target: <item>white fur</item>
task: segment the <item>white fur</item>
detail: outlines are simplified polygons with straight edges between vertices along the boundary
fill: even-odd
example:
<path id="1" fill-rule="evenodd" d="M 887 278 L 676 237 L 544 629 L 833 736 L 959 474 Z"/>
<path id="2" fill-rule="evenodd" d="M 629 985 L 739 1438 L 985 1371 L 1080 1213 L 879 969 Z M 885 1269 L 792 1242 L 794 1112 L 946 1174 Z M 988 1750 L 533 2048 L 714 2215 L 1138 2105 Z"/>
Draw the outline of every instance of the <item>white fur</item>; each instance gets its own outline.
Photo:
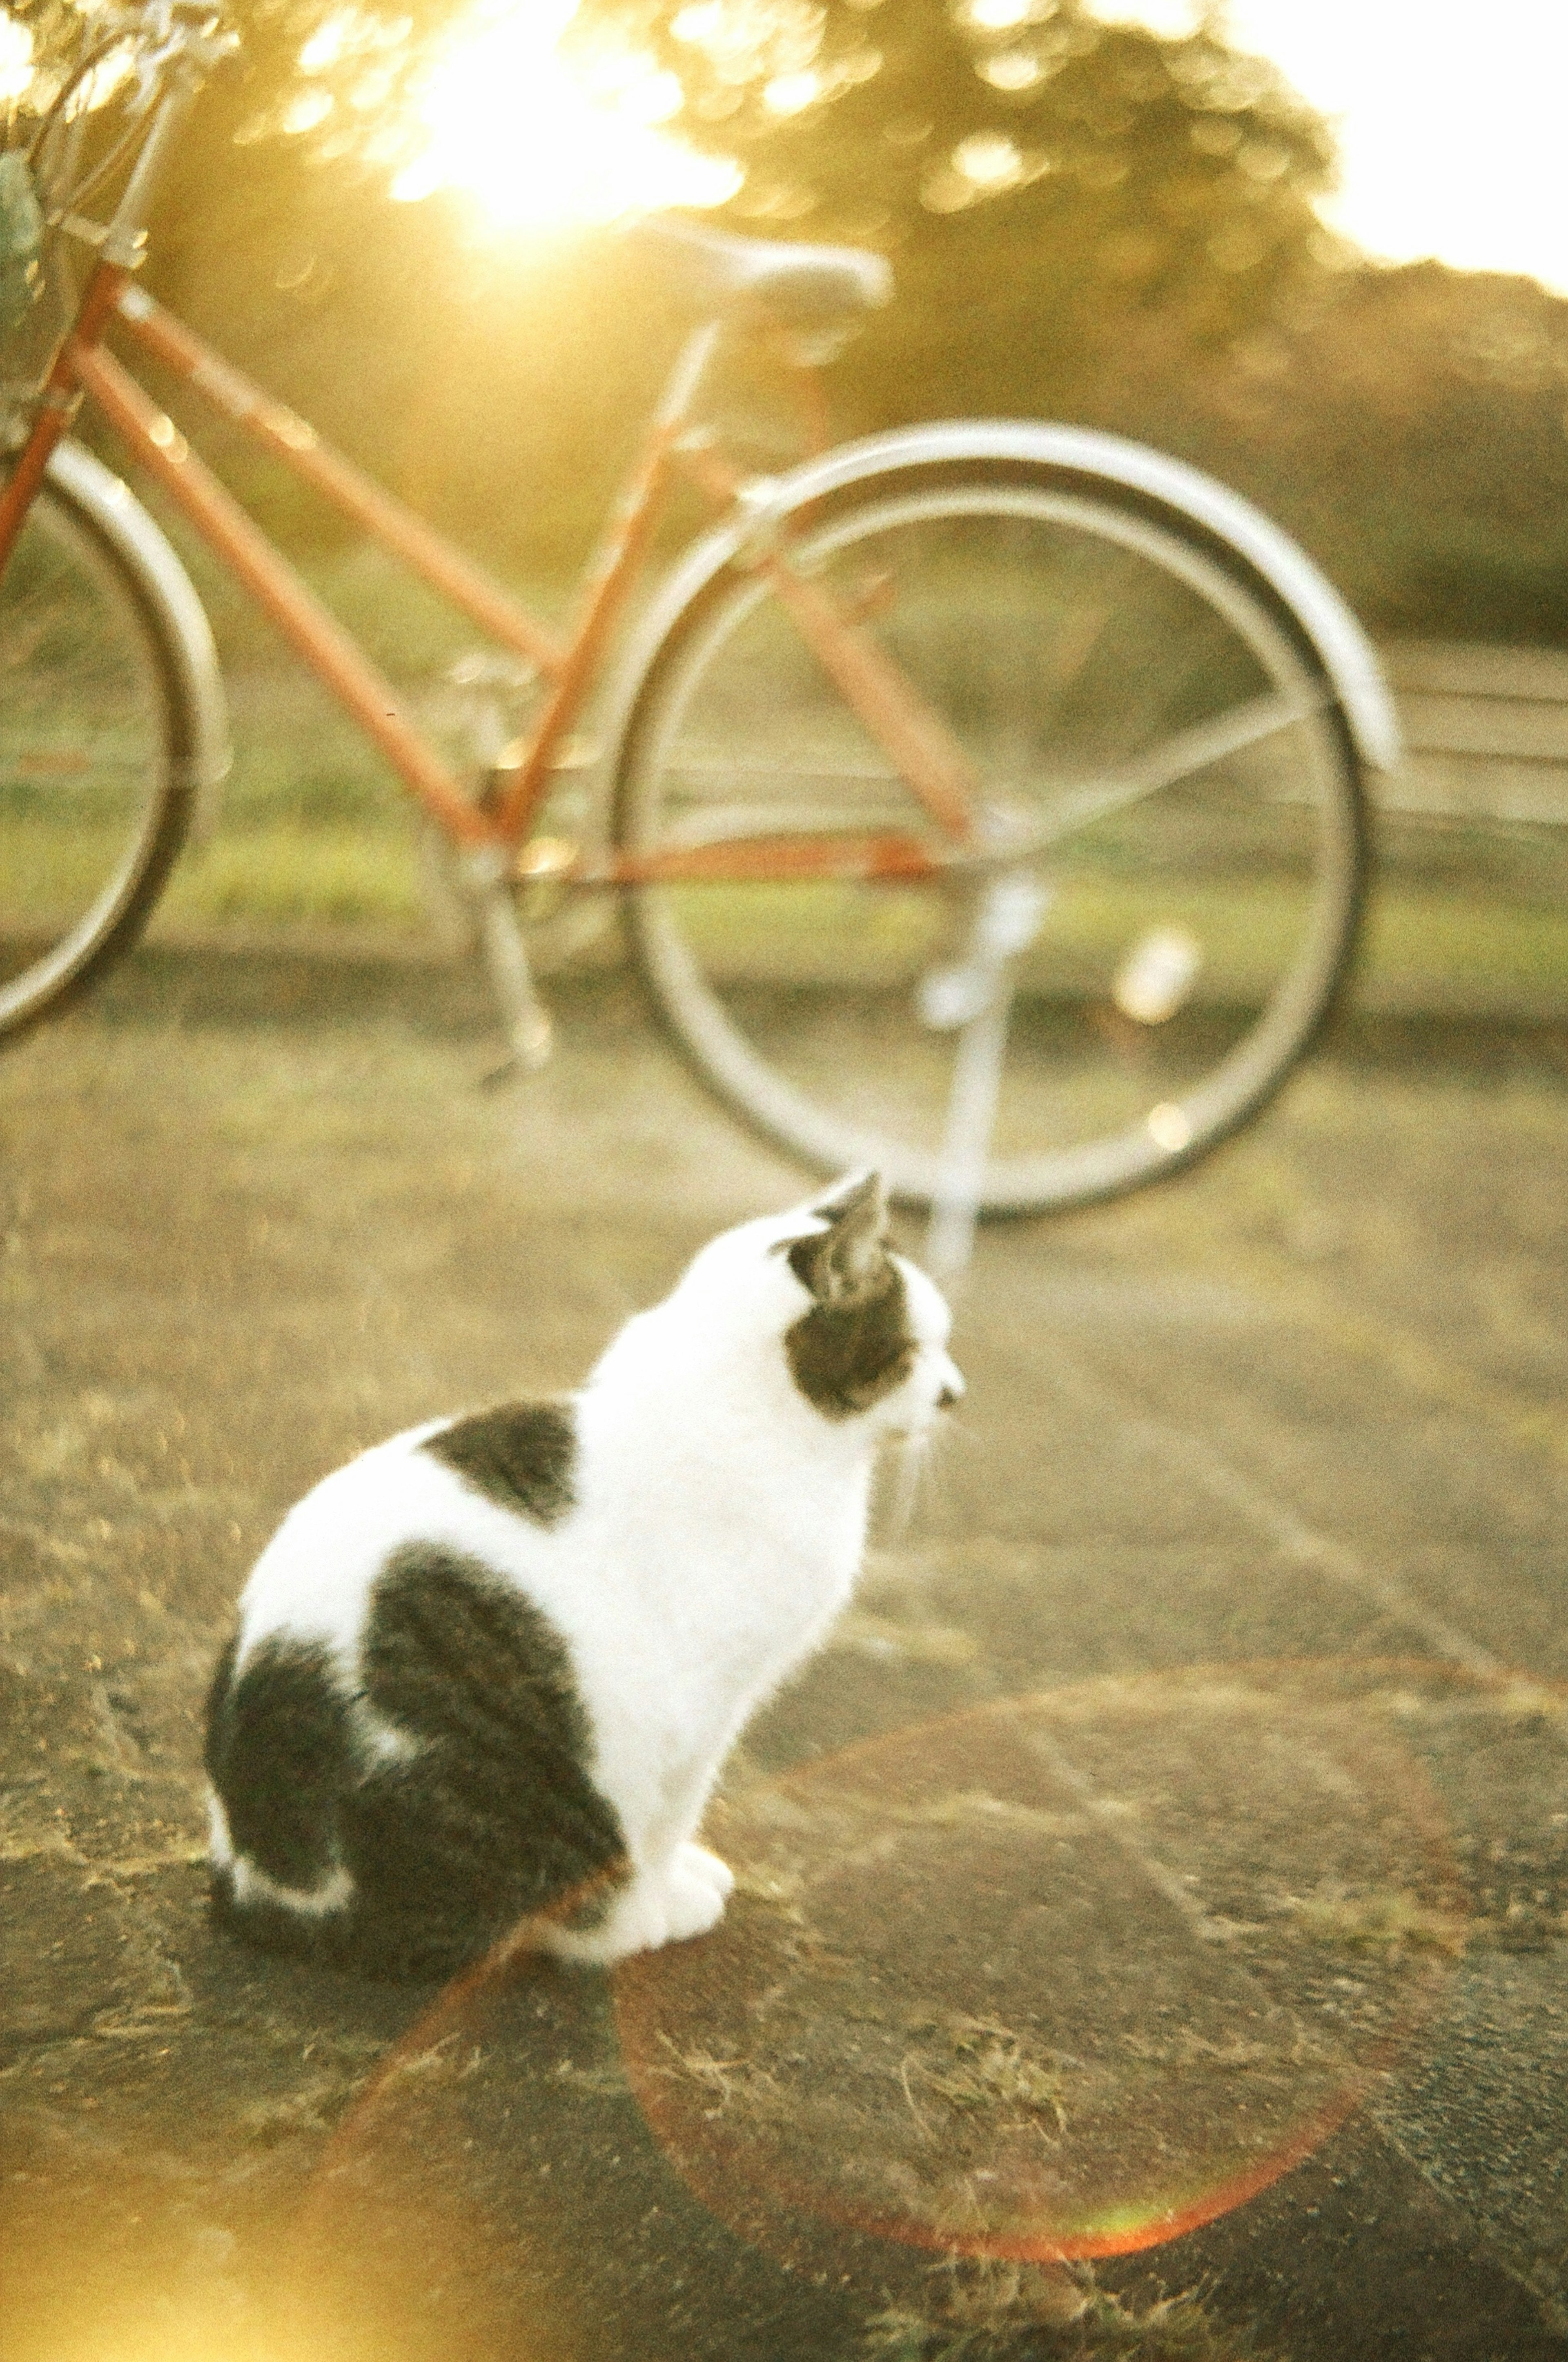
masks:
<path id="1" fill-rule="evenodd" d="M 703 1248 L 669 1297 L 623 1328 L 576 1398 L 575 1508 L 552 1529 L 507 1512 L 416 1447 L 440 1426 L 426 1425 L 373 1449 L 325 1480 L 293 1510 L 256 1565 L 241 1603 L 239 1661 L 269 1633 L 324 1639 L 353 1687 L 369 1592 L 392 1551 L 411 1542 L 436 1543 L 480 1559 L 539 1606 L 566 1641 L 592 1732 L 591 1778 L 619 1813 L 635 1873 L 591 1934 L 550 1928 L 546 1937 L 563 1957 L 601 1962 L 705 1930 L 719 1919 L 733 1880 L 723 1863 L 692 1840 L 715 1775 L 739 1730 L 759 1704 L 812 1650 L 847 1600 L 861 1562 L 876 1450 L 888 1435 L 919 1433 L 964 1385 L 947 1354 L 948 1309 L 925 1275 L 900 1260 L 918 1356 L 899 1389 L 863 1415 L 833 1420 L 810 1405 L 793 1384 L 782 1340 L 812 1300 L 777 1247 L 820 1225 L 807 1210 L 743 1225 Z M 384 1723 L 368 1734 L 382 1750 L 408 1742 Z M 215 1859 L 232 1860 L 220 1809 L 215 1824 Z M 277 1896 L 305 1911 L 330 1907 L 323 1898 Z"/>

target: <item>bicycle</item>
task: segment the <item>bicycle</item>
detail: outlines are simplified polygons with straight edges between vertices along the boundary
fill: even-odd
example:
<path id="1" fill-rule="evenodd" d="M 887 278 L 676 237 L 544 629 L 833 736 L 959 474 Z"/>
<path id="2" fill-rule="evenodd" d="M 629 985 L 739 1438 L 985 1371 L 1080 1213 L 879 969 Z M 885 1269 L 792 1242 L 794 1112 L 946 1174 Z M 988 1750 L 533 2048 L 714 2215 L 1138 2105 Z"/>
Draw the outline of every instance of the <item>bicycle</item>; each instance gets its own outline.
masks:
<path id="1" fill-rule="evenodd" d="M 0 1036 L 48 1015 L 133 943 L 227 756 L 224 698 L 206 619 L 171 546 L 130 491 L 64 433 L 83 392 L 378 745 L 438 829 L 520 1065 L 547 1055 L 550 1026 L 535 981 L 535 902 L 617 895 L 653 1004 L 702 1078 L 742 1117 L 813 1167 L 880 1166 L 896 1198 L 935 1209 L 937 1260 L 957 1261 L 976 1214 L 1046 1210 L 1116 1195 L 1190 1162 L 1262 1107 L 1313 1039 L 1352 956 L 1367 866 L 1364 774 L 1396 760 L 1393 712 L 1360 628 L 1309 558 L 1257 511 L 1197 470 L 1123 440 L 1078 428 L 1020 421 L 934 422 L 815 453 L 775 478 L 746 478 L 698 418 L 697 394 L 723 340 L 767 330 L 804 378 L 891 290 L 887 263 L 867 251 L 746 239 L 663 218 L 633 230 L 679 279 L 692 320 L 565 640 L 190 333 L 136 285 L 152 188 L 198 84 L 235 43 L 210 6 L 157 0 L 129 10 L 66 84 L 30 151 L 47 260 L 84 239 L 95 259 L 19 408 L 1 512 L 0 813 L 12 881 L 0 894 Z M 462 777 L 103 343 L 114 324 L 412 566 L 545 686 L 534 731 Z M 577 837 L 541 833 L 539 819 L 676 476 L 707 494 L 717 520 L 655 590 L 614 666 L 594 799 Z M 136 66 L 127 127 L 107 164 L 83 165 L 82 76 L 121 43 Z M 114 168 L 122 192 L 102 223 L 81 214 L 88 184 Z"/>

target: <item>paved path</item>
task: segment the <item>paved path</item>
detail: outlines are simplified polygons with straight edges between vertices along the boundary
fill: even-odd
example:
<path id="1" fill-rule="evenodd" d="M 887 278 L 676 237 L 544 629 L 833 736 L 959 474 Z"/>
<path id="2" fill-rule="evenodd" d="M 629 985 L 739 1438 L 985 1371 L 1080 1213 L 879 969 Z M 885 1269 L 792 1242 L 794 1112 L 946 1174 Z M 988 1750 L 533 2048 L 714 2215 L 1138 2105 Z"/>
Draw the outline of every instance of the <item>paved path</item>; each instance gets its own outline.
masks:
<path id="1" fill-rule="evenodd" d="M 1468 1935 L 1400 1887 L 1375 1926 L 1323 1881 L 1314 1907 L 1347 1995 L 1419 1970 L 1436 1996 L 1404 2046 L 1387 2046 L 1349 2120 L 1283 2180 L 1179 2240 L 1076 2274 L 941 2269 L 918 2247 L 822 2226 L 750 2235 L 676 2176 L 625 2085 L 602 1985 L 542 1974 L 417 2025 L 435 1997 L 321 1978 L 229 1951 L 204 1925 L 196 1761 L 203 1684 L 248 1561 L 293 1496 L 356 1447 L 443 1407 L 571 1384 L 626 1312 L 657 1294 L 713 1229 L 799 1194 L 798 1176 L 730 1127 L 665 1058 L 613 982 L 568 1005 L 559 1061 L 526 1088 L 477 1089 L 492 1052 L 467 987 L 431 973 L 149 955 L 96 1003 L 0 1065 L 0 1718 L 6 1961 L 1 1991 L 8 2362 L 117 2357 L 583 2356 L 933 2356 L 983 2317 L 1012 2352 L 1528 2361 L 1568 2339 L 1568 1754 L 1562 1536 L 1568 1529 L 1568 1043 L 1561 1033 L 1368 1028 L 1320 1058 L 1258 1131 L 1196 1175 L 1120 1209 L 984 1236 L 958 1340 L 972 1387 L 962 1424 L 833 1646 L 749 1735 L 732 1785 L 741 1815 L 790 1765 L 1029 1690 L 1078 1688 L 1088 1731 L 1142 1698 L 1180 1725 L 1187 1669 L 1292 1661 L 1325 1730 L 1358 1680 L 1419 1770 Z M 721 2135 L 772 2070 L 689 2048 Z M 1166 1870 L 1165 1902 L 1145 1898 L 1138 1956 L 1213 1932 Z M 1232 2048 L 1211 2030 L 1199 2046 L 1214 2109 Z M 1322 1826 L 1348 1805 L 1320 1748 Z M 1057 1928 L 1042 1986 L 1079 1940 Z"/>

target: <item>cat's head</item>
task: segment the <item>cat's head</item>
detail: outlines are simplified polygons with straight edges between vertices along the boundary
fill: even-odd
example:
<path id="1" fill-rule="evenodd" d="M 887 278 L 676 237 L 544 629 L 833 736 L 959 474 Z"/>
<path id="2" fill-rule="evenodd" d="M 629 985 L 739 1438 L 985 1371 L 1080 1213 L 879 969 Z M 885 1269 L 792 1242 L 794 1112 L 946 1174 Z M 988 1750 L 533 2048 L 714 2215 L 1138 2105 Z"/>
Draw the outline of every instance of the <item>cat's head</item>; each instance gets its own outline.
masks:
<path id="1" fill-rule="evenodd" d="M 710 1244 L 692 1269 L 746 1294 L 797 1394 L 823 1419 L 837 1426 L 863 1421 L 878 1432 L 916 1434 L 964 1395 L 964 1380 L 946 1352 L 951 1319 L 944 1298 L 928 1276 L 890 1248 L 885 1192 L 878 1175 L 851 1177 L 783 1216 L 749 1223 Z"/>

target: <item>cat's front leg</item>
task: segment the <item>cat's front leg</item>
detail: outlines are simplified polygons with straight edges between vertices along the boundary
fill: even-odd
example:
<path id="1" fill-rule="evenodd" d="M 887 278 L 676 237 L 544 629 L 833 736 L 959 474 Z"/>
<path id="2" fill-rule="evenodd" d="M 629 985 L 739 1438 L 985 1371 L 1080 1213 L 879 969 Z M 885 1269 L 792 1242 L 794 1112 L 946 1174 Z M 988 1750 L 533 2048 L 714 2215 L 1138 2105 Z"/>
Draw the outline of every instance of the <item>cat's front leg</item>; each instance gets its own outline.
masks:
<path id="1" fill-rule="evenodd" d="M 596 1926 L 551 1929 L 546 1939 L 557 1956 L 581 1963 L 607 1966 L 635 1952 L 653 1949 L 706 1933 L 718 1923 L 734 1882 L 728 1866 L 704 1847 L 684 1840 L 660 1860 L 645 1866 L 614 1896 Z"/>

